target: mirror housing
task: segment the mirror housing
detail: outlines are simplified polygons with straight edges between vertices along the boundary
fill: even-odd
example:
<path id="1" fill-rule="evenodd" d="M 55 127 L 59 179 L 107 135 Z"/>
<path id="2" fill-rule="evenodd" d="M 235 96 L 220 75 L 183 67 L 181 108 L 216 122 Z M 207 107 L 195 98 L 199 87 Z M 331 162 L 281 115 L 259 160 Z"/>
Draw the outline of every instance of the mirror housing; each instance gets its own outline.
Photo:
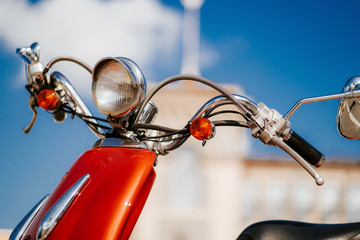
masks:
<path id="1" fill-rule="evenodd" d="M 340 135 L 345 138 L 353 140 L 360 140 L 360 98 L 344 98 L 339 101 L 338 109 L 337 114 L 337 128 Z M 346 83 L 343 89 L 343 93 L 352 91 L 356 90 L 360 90 L 360 76 L 356 76 L 349 79 Z"/>

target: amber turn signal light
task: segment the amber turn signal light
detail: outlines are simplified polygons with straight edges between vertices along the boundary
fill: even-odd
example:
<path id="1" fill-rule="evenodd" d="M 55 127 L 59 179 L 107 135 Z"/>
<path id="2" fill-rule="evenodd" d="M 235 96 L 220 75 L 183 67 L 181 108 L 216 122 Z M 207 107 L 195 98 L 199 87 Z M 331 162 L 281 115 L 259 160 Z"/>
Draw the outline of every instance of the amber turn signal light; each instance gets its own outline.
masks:
<path id="1" fill-rule="evenodd" d="M 53 110 L 59 107 L 59 100 L 58 96 L 53 90 L 45 89 L 38 94 L 37 98 L 37 102 L 39 106 L 45 110 Z"/>
<path id="2" fill-rule="evenodd" d="M 193 120 L 190 126 L 190 132 L 192 136 L 199 140 L 207 140 L 213 137 L 214 135 L 214 125 L 211 121 L 206 118 L 198 118 Z"/>

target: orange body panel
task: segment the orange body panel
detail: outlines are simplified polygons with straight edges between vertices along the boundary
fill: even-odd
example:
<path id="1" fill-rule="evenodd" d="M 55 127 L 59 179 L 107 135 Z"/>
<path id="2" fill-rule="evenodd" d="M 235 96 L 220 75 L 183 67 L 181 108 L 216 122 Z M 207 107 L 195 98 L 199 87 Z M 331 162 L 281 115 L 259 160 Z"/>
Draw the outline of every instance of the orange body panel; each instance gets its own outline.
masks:
<path id="1" fill-rule="evenodd" d="M 54 229 L 49 235 L 47 239 L 127 239 L 130 235 L 151 189 L 156 176 L 153 165 L 157 155 L 148 149 L 131 148 L 103 147 L 93 149 L 86 152 L 78 159 L 66 174 L 36 217 L 24 237 L 31 236 L 31 239 L 35 239 L 38 226 L 41 220 L 51 206 L 80 178 L 86 174 L 90 174 L 90 178 L 82 188 L 77 196 Z"/>

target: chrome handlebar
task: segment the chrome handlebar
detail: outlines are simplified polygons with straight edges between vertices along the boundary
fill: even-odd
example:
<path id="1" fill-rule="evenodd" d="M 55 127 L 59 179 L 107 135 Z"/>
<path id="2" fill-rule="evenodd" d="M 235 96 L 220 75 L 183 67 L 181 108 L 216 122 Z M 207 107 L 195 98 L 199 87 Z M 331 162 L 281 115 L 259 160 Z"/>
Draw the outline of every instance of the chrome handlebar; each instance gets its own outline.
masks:
<path id="1" fill-rule="evenodd" d="M 190 123 L 197 118 L 207 116 L 212 113 L 215 109 L 223 105 L 232 104 L 236 107 L 238 111 L 247 122 L 247 126 L 251 129 L 253 137 L 258 138 L 265 144 L 278 146 L 296 160 L 316 181 L 317 185 L 322 185 L 324 181 L 309 164 L 304 158 L 304 155 L 290 144 L 286 142 L 286 138 L 290 136 L 289 132 L 291 132 L 289 119 L 300 106 L 306 103 L 353 97 L 360 97 L 360 91 L 352 91 L 348 93 L 337 94 L 303 99 L 297 102 L 289 112 L 283 116 L 274 109 L 268 109 L 263 103 L 256 104 L 244 96 L 231 94 L 219 85 L 202 77 L 193 75 L 177 75 L 164 80 L 159 84 L 147 95 L 139 109 L 135 118 L 134 124 L 143 122 L 143 115 L 156 115 L 156 111 L 152 111 L 148 112 L 145 108 L 150 105 L 150 100 L 155 93 L 167 84 L 177 81 L 184 80 L 188 80 L 200 82 L 213 88 L 222 94 L 211 99 L 202 106 L 195 115 L 191 118 Z M 52 65 L 59 61 L 69 61 L 77 63 L 92 74 L 92 68 L 78 59 L 71 57 L 58 57 L 49 62 L 45 69 L 39 59 L 39 47 L 37 43 L 33 43 L 30 47 L 18 48 L 16 52 L 26 61 L 26 74 L 28 82 L 28 89 L 31 93 L 29 105 L 34 114 L 30 123 L 24 130 L 25 133 L 29 132 L 35 121 L 37 116 L 36 105 L 36 95 L 45 86 L 51 85 L 64 94 L 63 98 L 64 102 L 72 103 L 73 110 L 83 118 L 91 130 L 97 137 L 101 138 L 105 136 L 106 132 L 98 123 L 71 84 L 61 73 L 57 72 L 52 73 L 49 78 L 46 74 Z M 149 148 L 159 154 L 164 154 L 179 147 L 185 142 L 189 135 L 182 132 L 176 133 L 171 136 L 159 135 L 160 131 L 156 130 L 154 133 L 160 137 L 158 141 L 152 142 L 146 142 Z M 307 151 L 311 146 L 305 141 L 301 141 L 296 137 L 296 144 L 302 144 L 302 151 Z M 245 124 L 238 122 L 240 126 Z M 149 109 L 157 108 L 153 106 Z"/>
<path id="2" fill-rule="evenodd" d="M 265 144 L 278 146 L 296 160 L 315 180 L 317 185 L 321 185 L 325 182 L 320 176 L 303 157 L 290 146 L 284 142 L 284 138 L 289 132 L 291 130 L 289 121 L 275 110 L 273 109 L 268 109 L 262 102 L 259 106 L 246 97 L 239 95 L 232 95 L 232 100 L 227 96 L 221 95 L 211 99 L 202 106 L 189 122 L 192 122 L 194 119 L 206 116 L 212 113 L 218 107 L 229 104 L 234 104 L 233 98 L 236 102 L 236 103 L 241 106 L 239 109 L 252 132 L 252 134 L 255 138 L 259 138 Z M 155 143 L 153 143 L 148 147 L 159 154 L 164 154 L 177 148 L 183 144 L 188 137 L 184 137 L 184 134 L 179 134 L 172 137 L 167 137 L 166 141 L 162 142 L 163 139 Z M 152 95 L 154 95 L 158 89 L 166 85 L 161 83 L 159 88 L 155 88 L 145 101 L 150 99 Z"/>
<path id="3" fill-rule="evenodd" d="M 210 113 L 217 108 L 224 105 L 233 104 L 229 99 L 224 96 L 220 95 L 215 97 L 211 99 L 202 106 L 198 111 L 191 119 L 190 121 L 191 121 L 197 118 L 202 117 Z M 259 111 L 258 107 L 254 102 L 247 98 L 243 96 L 235 94 L 232 95 L 232 96 L 253 115 L 255 116 Z"/>
<path id="4" fill-rule="evenodd" d="M 183 134 L 179 134 L 172 137 L 168 137 L 166 141 L 162 141 L 165 139 L 162 139 L 156 143 L 148 143 L 148 147 L 159 154 L 166 154 L 170 151 L 177 149 L 179 147 L 186 141 L 187 137 L 185 139 Z M 231 100 L 224 96 L 220 95 L 215 97 L 211 99 L 202 106 L 195 115 L 191 118 L 189 122 L 192 122 L 194 119 L 202 117 L 211 113 L 218 107 L 226 105 L 233 104 L 232 100 Z M 243 96 L 234 94 L 232 96 L 238 103 L 246 108 L 252 115 L 255 115 L 260 111 L 256 104 L 249 99 Z"/>

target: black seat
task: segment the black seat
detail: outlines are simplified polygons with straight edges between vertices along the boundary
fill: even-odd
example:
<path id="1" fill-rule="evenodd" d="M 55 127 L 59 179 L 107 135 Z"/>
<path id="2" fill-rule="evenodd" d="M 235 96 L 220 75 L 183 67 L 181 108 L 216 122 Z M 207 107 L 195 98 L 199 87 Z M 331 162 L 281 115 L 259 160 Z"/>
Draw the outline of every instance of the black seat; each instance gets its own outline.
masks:
<path id="1" fill-rule="evenodd" d="M 360 223 L 334 224 L 316 224 L 299 222 L 291 221 L 266 221 L 260 222 L 251 225 L 243 231 L 237 239 L 238 240 L 290 240 L 288 239 L 295 240 L 336 240 L 340 239 L 355 240 L 360 240 Z"/>

